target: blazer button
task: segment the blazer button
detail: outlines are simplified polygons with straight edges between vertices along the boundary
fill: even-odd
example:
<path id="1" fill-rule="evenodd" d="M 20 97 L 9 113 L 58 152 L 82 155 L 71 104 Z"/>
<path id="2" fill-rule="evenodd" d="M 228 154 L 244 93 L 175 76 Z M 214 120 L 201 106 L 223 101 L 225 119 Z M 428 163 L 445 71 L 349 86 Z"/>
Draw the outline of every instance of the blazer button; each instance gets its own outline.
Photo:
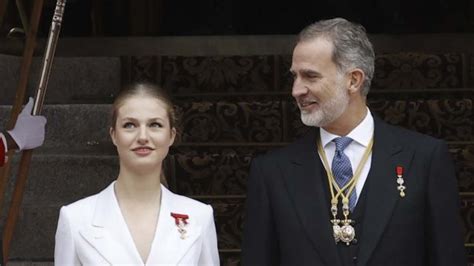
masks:
<path id="1" fill-rule="evenodd" d="M 352 259 L 354 264 L 357 264 L 358 260 L 358 257 L 356 256 L 355 255 Z"/>

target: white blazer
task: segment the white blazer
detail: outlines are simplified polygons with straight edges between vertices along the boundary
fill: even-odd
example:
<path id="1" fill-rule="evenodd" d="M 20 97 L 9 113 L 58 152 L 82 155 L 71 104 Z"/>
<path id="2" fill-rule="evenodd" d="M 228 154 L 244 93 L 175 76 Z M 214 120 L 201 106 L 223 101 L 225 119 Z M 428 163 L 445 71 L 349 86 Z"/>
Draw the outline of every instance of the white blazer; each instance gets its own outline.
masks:
<path id="1" fill-rule="evenodd" d="M 217 240 L 212 207 L 192 199 L 172 193 L 162 185 L 161 188 L 162 193 L 161 206 L 156 231 L 147 262 L 144 264 L 138 252 L 119 207 L 114 191 L 114 182 L 98 194 L 88 197 L 61 208 L 56 235 L 55 250 L 55 265 L 60 266 L 79 265 L 219 265 L 219 259 L 217 247 Z M 186 238 L 182 239 L 171 212 L 189 215 L 188 223 L 185 228 L 187 232 Z"/>

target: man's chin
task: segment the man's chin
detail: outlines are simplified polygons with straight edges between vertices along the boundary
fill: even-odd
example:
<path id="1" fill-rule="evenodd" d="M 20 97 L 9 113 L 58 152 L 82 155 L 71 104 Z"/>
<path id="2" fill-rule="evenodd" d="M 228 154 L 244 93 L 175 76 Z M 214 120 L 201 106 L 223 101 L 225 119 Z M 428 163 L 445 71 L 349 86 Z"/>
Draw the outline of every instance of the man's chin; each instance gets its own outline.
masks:
<path id="1" fill-rule="evenodd" d="M 301 112 L 301 120 L 303 124 L 307 126 L 320 127 L 322 126 L 322 119 L 319 117 L 315 117 L 315 115 L 314 114 L 306 113 Z"/>

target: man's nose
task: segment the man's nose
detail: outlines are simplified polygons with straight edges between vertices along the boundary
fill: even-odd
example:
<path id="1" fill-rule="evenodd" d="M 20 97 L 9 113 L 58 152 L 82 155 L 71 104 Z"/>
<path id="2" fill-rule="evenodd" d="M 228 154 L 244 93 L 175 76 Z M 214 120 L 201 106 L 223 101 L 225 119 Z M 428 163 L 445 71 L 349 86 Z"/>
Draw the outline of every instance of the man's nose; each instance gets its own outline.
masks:
<path id="1" fill-rule="evenodd" d="M 306 94 L 308 90 L 304 83 L 300 81 L 302 80 L 301 79 L 297 77 L 295 77 L 293 82 L 292 91 L 292 96 L 295 98 L 297 98 L 302 95 Z"/>

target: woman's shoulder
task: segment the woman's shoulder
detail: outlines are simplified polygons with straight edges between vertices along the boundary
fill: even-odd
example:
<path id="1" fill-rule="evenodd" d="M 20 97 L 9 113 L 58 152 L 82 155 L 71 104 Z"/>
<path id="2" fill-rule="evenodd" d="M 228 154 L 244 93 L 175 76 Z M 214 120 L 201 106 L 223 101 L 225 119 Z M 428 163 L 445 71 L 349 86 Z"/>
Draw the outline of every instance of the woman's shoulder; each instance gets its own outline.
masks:
<path id="1" fill-rule="evenodd" d="M 69 216 L 78 216 L 83 217 L 93 213 L 99 196 L 109 190 L 111 185 L 109 185 L 109 186 L 98 193 L 78 200 L 69 204 L 66 205 L 61 208 L 61 213 L 65 214 L 67 212 L 68 217 Z"/>
<path id="2" fill-rule="evenodd" d="M 213 215 L 213 210 L 211 206 L 205 203 L 199 201 L 195 199 L 174 193 L 165 187 L 162 187 L 163 195 L 162 200 L 166 200 L 162 203 L 166 204 L 170 211 L 173 212 L 183 214 L 192 215 L 200 217 L 208 217 Z"/>
<path id="3" fill-rule="evenodd" d="M 71 211 L 74 210 L 81 210 L 89 208 L 94 205 L 94 204 L 96 201 L 99 194 L 95 194 L 95 195 L 88 196 L 71 203 L 64 206 L 62 207 L 65 209 L 67 209 Z"/>

